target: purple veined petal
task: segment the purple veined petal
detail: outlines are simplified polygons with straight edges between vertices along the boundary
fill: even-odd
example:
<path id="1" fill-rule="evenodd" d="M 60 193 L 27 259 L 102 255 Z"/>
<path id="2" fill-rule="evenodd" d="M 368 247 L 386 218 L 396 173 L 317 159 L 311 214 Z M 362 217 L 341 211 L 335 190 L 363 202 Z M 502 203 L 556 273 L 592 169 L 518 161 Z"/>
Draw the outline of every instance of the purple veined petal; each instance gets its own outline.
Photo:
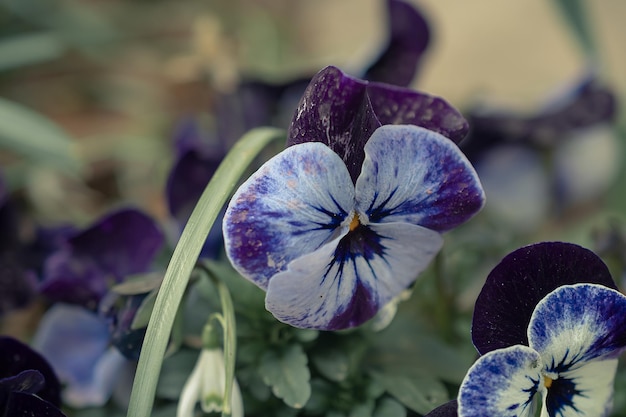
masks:
<path id="1" fill-rule="evenodd" d="M 491 271 L 475 304 L 472 327 L 472 338 L 475 346 L 481 354 L 497 349 L 518 344 L 528 345 L 527 328 L 536 305 L 549 293 L 560 286 L 584 282 L 599 284 L 610 288 L 617 289 L 608 269 L 602 260 L 591 251 L 574 244 L 559 242 L 543 242 L 521 248 L 509 254 Z"/>
<path id="2" fill-rule="evenodd" d="M 460 141 L 465 135 L 468 129 L 466 121 L 456 109 L 440 98 L 405 88 L 379 83 L 370 83 L 347 75 L 337 68 L 332 66 L 325 68 L 314 76 L 301 99 L 288 131 L 287 146 L 309 142 L 320 142 L 326 144 L 342 158 L 350 173 L 351 178 L 355 183 L 365 158 L 364 147 L 374 130 L 382 125 L 391 124 L 415 124 L 443 134 L 455 141 Z"/>
<path id="3" fill-rule="evenodd" d="M 286 268 L 288 263 L 301 256 L 312 252 L 339 235 L 346 234 L 349 225 L 344 224 L 354 207 L 354 187 L 343 162 L 330 148 L 319 143 L 308 143 L 288 148 L 268 161 L 239 188 L 229 204 L 224 218 L 223 227 L 226 252 L 233 266 L 245 277 L 265 289 L 271 277 Z"/>
<path id="4" fill-rule="evenodd" d="M 448 230 L 466 221 L 480 210 L 484 202 L 484 193 L 476 172 L 453 142 L 441 135 L 420 127 L 407 125 L 383 126 L 375 131 L 365 148 L 366 156 L 361 174 L 356 182 L 357 212 L 366 214 L 370 222 L 404 222 L 422 226 L 440 232 Z"/>
<path id="5" fill-rule="evenodd" d="M 57 417 L 66 417 L 66 415 L 54 405 L 36 395 L 22 393 L 20 392 L 14 392 L 9 395 L 4 410 L 7 416 L 34 416 Z"/>
<path id="6" fill-rule="evenodd" d="M 60 378 L 66 385 L 66 390 L 88 389 L 100 383 L 97 378 L 97 365 L 108 349 L 110 338 L 107 323 L 95 314 L 81 307 L 63 304 L 55 304 L 43 317 L 33 340 L 33 346 L 48 359 Z"/>
<path id="7" fill-rule="evenodd" d="M 457 411 L 458 405 L 457 400 L 455 399 L 441 405 L 430 412 L 423 417 L 457 417 L 458 415 Z"/>
<path id="8" fill-rule="evenodd" d="M 531 318 L 528 329 L 529 346 L 540 353 L 549 372 L 559 373 L 564 370 L 574 369 L 592 360 L 615 358 L 626 348 L 626 297 L 617 291 L 598 284 L 574 284 L 560 287 L 553 291 L 538 303 Z"/>
<path id="9" fill-rule="evenodd" d="M 419 66 L 422 56 L 430 42 L 430 32 L 427 21 L 415 7 L 407 2 L 398 0 L 387 0 L 389 16 L 390 37 L 388 45 L 376 62 L 366 71 L 365 78 L 372 81 L 382 82 L 405 87 L 411 83 Z"/>
<path id="10" fill-rule="evenodd" d="M 53 369 L 44 356 L 34 350 L 27 345 L 11 337 L 5 336 L 0 336 L 0 363 L 0 380 L 5 378 L 14 376 L 26 370 L 35 370 L 40 372 L 43 376 L 45 380 L 45 384 L 43 388 L 37 392 L 38 396 L 56 406 L 60 406 L 61 402 L 60 392 L 61 388 L 60 383 Z"/>
<path id="11" fill-rule="evenodd" d="M 611 410 L 613 401 L 613 385 L 618 363 L 618 359 L 609 359 L 589 362 L 578 368 L 561 373 L 558 378 L 551 381 L 550 386 L 544 396 L 542 415 L 555 416 L 608 416 Z"/>
<path id="12" fill-rule="evenodd" d="M 381 308 L 408 287 L 427 266 L 442 246 L 443 240 L 437 232 L 418 226 L 399 223 L 360 225 L 345 236 L 323 246 L 314 252 L 299 258 L 290 263 L 287 270 L 276 275 L 270 280 L 266 298 L 266 308 L 279 320 L 295 327 L 328 330 L 338 330 L 357 326 L 372 318 Z"/>
<path id="13" fill-rule="evenodd" d="M 483 417 L 487 416 L 510 417 L 529 417 L 534 416 L 535 406 L 533 399 L 536 393 L 545 390 L 541 359 L 537 352 L 526 346 L 518 345 L 492 351 L 479 358 L 469 370 L 461 385 L 458 396 L 458 417 Z"/>

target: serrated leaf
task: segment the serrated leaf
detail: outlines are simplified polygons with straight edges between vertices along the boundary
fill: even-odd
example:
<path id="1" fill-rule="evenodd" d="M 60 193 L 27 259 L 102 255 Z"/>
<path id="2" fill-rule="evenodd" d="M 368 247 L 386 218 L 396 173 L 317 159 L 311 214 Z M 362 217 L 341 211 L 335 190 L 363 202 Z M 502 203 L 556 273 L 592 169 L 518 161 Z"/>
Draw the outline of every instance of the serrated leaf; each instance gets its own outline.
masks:
<path id="1" fill-rule="evenodd" d="M 378 373 L 372 373 L 372 377 L 379 380 L 385 387 L 388 393 L 408 408 L 421 414 L 426 414 L 440 404 L 448 400 L 448 394 L 444 385 L 437 379 L 425 375 L 421 376 L 417 375 L 406 376 L 402 375 L 390 375 Z"/>
<path id="2" fill-rule="evenodd" d="M 332 381 L 339 382 L 344 381 L 348 375 L 350 367 L 350 359 L 342 350 L 332 349 L 325 349 L 317 351 L 311 357 L 312 362 L 320 374 Z"/>
<path id="3" fill-rule="evenodd" d="M 37 162 L 52 165 L 73 174 L 80 170 L 80 164 L 75 152 L 73 141 L 60 127 L 39 113 L 13 102 L 0 98 L 0 148 L 14 152 Z"/>
<path id="4" fill-rule="evenodd" d="M 303 407 L 311 396 L 310 374 L 307 357 L 300 345 L 291 345 L 284 348 L 268 351 L 262 356 L 259 368 L 259 372 L 264 382 L 272 388 L 272 392 L 276 397 L 281 398 L 288 406 L 299 409 Z"/>

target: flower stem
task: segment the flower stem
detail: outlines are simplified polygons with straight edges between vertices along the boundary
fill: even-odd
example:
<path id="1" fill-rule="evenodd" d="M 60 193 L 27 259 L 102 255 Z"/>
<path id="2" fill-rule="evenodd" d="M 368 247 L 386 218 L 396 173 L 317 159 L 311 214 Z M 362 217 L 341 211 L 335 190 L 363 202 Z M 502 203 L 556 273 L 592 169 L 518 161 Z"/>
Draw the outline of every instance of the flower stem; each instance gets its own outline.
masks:
<path id="1" fill-rule="evenodd" d="M 202 194 L 185 227 L 171 258 L 155 302 L 144 340 L 133 385 L 127 417 L 149 417 L 152 410 L 158 379 L 175 316 L 181 301 L 190 276 L 206 238 L 221 209 L 234 190 L 240 178 L 253 160 L 265 146 L 278 139 L 284 139 L 284 132 L 278 129 L 266 128 L 259 128 L 250 131 L 235 145 L 222 162 Z"/>

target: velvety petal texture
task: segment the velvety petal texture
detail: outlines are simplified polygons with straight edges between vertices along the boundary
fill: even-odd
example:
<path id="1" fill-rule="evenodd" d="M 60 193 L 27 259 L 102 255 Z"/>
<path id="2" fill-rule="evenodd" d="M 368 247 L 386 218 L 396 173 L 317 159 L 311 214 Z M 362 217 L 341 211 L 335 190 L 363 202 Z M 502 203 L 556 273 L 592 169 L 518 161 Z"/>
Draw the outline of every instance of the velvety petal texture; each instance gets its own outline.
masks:
<path id="1" fill-rule="evenodd" d="M 446 231 L 466 221 L 482 208 L 485 198 L 478 176 L 472 166 L 451 141 L 443 136 L 424 128 L 408 126 L 383 126 L 375 131 L 365 147 L 366 156 L 361 173 L 356 183 L 357 211 L 366 214 L 369 221 L 375 223 L 400 222 L 420 225 L 439 232 Z"/>
<path id="2" fill-rule="evenodd" d="M 72 236 L 63 249 L 56 252 L 47 260 L 44 270 L 44 279 L 39 290 L 53 300 L 79 304 L 94 309 L 113 281 L 120 282 L 128 275 L 147 271 L 164 241 L 164 236 L 155 221 L 141 211 L 133 209 L 122 209 L 106 216 L 87 229 Z"/>
<path id="3" fill-rule="evenodd" d="M 345 166 L 339 157 L 329 148 L 319 143 L 309 143 L 287 149 L 268 161 L 240 187 L 230 202 L 224 218 L 224 236 L 227 253 L 233 265 L 241 274 L 250 279 L 262 288 L 267 288 L 268 280 L 274 275 L 286 269 L 288 263 L 304 254 L 312 252 L 338 236 L 347 233 L 348 225 L 344 224 L 354 206 L 354 188 Z"/>
<path id="4" fill-rule="evenodd" d="M 456 399 L 448 402 L 436 408 L 423 417 L 457 417 L 458 415 L 457 411 L 458 407 L 458 403 Z"/>
<path id="5" fill-rule="evenodd" d="M 328 146 L 342 158 L 354 183 L 359 175 L 364 158 L 364 147 L 374 130 L 384 124 L 414 124 L 437 132 L 455 141 L 460 141 L 468 131 L 467 123 L 460 113 L 441 98 L 399 87 L 378 83 L 371 83 L 348 76 L 336 67 L 327 67 L 314 76 L 302 97 L 288 131 L 287 146 L 310 142 L 321 142 Z"/>
<path id="6" fill-rule="evenodd" d="M 475 364 L 471 367 L 461 385 L 458 397 L 458 413 L 460 417 L 529 417 L 534 416 L 533 396 L 539 391 L 544 390 L 541 361 L 539 354 L 531 348 L 518 345 L 488 353 L 477 360 Z"/>
<path id="7" fill-rule="evenodd" d="M 413 4 L 399 0 L 387 0 L 387 4 L 389 16 L 389 27 L 390 31 L 388 45 L 377 60 L 370 67 L 363 78 L 372 81 L 381 82 L 406 87 L 412 82 L 421 61 L 422 57 L 428 46 L 430 39 L 430 31 L 426 20 Z"/>
<path id="8" fill-rule="evenodd" d="M 476 301 L 472 326 L 472 338 L 475 346 L 481 354 L 497 349 L 518 344 L 528 345 L 527 330 L 533 311 L 541 299 L 560 286 L 581 283 L 592 283 L 615 289 L 616 286 L 604 262 L 592 252 L 575 244 L 556 242 L 545 242 L 527 246 L 517 250 L 506 256 L 490 273 Z"/>

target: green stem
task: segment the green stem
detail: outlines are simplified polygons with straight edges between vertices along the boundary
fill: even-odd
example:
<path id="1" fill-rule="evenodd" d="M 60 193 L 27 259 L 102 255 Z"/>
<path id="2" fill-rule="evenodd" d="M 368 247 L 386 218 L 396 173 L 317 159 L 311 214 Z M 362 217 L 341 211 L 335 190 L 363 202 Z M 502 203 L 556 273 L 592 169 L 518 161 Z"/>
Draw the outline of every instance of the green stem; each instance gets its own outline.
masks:
<path id="1" fill-rule="evenodd" d="M 248 166 L 263 148 L 275 140 L 285 138 L 282 130 L 268 128 L 259 128 L 248 132 L 231 150 L 218 168 L 193 211 L 170 260 L 164 279 L 156 299 L 155 304 L 146 332 L 133 385 L 127 417 L 149 417 L 152 410 L 157 384 L 164 356 L 174 319 L 190 276 L 206 238 L 221 209 L 229 197 Z"/>

